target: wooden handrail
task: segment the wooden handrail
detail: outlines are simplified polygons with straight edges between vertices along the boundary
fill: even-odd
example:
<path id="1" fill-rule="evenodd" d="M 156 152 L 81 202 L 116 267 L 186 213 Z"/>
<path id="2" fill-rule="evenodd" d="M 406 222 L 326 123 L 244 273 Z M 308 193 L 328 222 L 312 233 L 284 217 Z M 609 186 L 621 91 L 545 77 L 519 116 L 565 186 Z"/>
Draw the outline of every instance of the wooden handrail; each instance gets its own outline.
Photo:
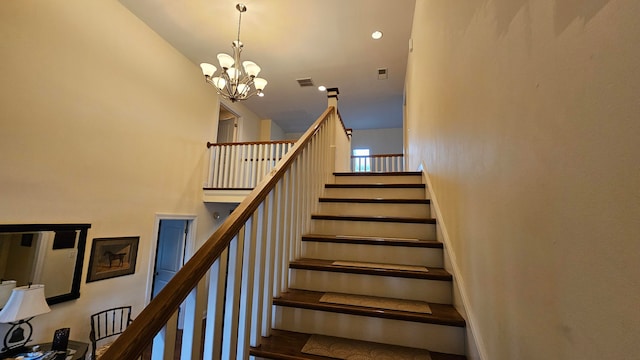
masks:
<path id="1" fill-rule="evenodd" d="M 403 154 L 379 154 L 377 155 L 351 155 L 351 158 L 375 158 L 394 157 L 403 157 Z"/>
<path id="2" fill-rule="evenodd" d="M 208 148 L 218 146 L 240 145 L 258 145 L 279 144 L 293 144 L 297 141 L 293 140 L 282 140 L 278 141 L 264 141 L 246 142 L 242 142 L 220 143 L 215 143 L 207 142 L 207 146 Z"/>
<path id="3" fill-rule="evenodd" d="M 334 106 L 329 106 L 325 111 L 303 135 L 282 159 L 278 166 L 271 171 L 239 205 L 236 209 L 157 295 L 142 311 L 125 331 L 109 348 L 101 358 L 103 360 L 113 360 L 134 359 L 141 355 L 145 348 L 152 342 L 154 337 L 163 327 L 192 290 L 205 275 L 215 261 L 229 245 L 232 240 L 288 170 L 298 156 L 334 110 Z"/>

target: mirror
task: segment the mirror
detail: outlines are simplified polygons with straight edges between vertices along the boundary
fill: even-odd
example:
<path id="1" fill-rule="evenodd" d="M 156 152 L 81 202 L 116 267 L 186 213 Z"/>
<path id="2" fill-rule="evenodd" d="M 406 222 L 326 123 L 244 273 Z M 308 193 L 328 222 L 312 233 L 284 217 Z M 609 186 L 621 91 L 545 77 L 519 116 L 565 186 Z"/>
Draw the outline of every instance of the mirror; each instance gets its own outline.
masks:
<path id="1" fill-rule="evenodd" d="M 24 224 L 22 225 L 0 225 L 0 278 L 4 280 L 16 280 L 16 286 L 24 286 L 30 283 L 45 285 L 45 296 L 49 305 L 79 298 L 80 294 L 80 285 L 87 235 L 90 224 Z"/>

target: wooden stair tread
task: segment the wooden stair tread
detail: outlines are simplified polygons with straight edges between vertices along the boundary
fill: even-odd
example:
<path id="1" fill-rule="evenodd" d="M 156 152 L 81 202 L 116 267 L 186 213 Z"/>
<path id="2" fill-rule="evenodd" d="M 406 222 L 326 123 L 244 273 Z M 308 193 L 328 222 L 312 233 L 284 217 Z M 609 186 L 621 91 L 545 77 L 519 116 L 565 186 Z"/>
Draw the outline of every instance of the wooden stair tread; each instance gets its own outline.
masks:
<path id="1" fill-rule="evenodd" d="M 452 305 L 428 303 L 433 313 L 429 314 L 362 306 L 349 305 L 321 302 L 320 300 L 325 293 L 323 292 L 293 289 L 290 289 L 286 292 L 282 293 L 280 297 L 273 300 L 274 305 L 284 306 L 356 315 L 374 317 L 417 322 L 462 327 L 466 325 L 465 321 Z"/>
<path id="2" fill-rule="evenodd" d="M 363 203 L 386 204 L 425 204 L 427 205 L 431 203 L 430 199 L 405 199 L 383 198 L 348 198 L 326 197 L 319 198 L 319 202 L 334 202 L 357 203 Z"/>
<path id="3" fill-rule="evenodd" d="M 261 344 L 257 347 L 250 348 L 250 354 L 254 356 L 277 360 L 336 360 L 329 358 L 315 355 L 305 354 L 301 352 L 302 349 L 311 336 L 311 334 L 272 329 L 270 336 L 261 338 Z M 466 360 L 466 356 L 431 352 L 430 352 L 432 360 Z"/>
<path id="4" fill-rule="evenodd" d="M 289 267 L 293 269 L 315 270 L 318 271 L 337 272 L 369 275 L 398 277 L 405 278 L 413 278 L 429 280 L 452 281 L 452 275 L 442 268 L 435 268 L 427 267 L 428 272 L 377 268 L 361 267 L 338 265 L 334 265 L 333 262 L 338 260 L 326 260 L 318 259 L 303 258 L 290 262 Z"/>
<path id="5" fill-rule="evenodd" d="M 333 235 L 313 234 L 307 234 L 302 236 L 302 241 L 315 242 L 341 243 L 354 244 L 380 245 L 383 246 L 401 246 L 408 247 L 431 248 L 443 248 L 443 243 L 433 240 L 429 240 L 397 238 L 372 237 L 362 236 Z"/>
<path id="6" fill-rule="evenodd" d="M 389 184 L 383 183 L 362 183 L 360 184 L 325 184 L 325 188 L 375 188 L 379 189 L 388 188 L 414 188 L 423 189 L 427 187 L 423 184 L 414 184 L 410 183 L 406 184 L 397 184 L 393 183 Z"/>
<path id="7" fill-rule="evenodd" d="M 422 218 L 414 217 L 405 217 L 383 216 L 365 216 L 343 215 L 334 215 L 316 214 L 312 214 L 310 219 L 321 220 L 328 220 L 351 221 L 359 221 L 382 222 L 412 223 L 431 224 L 436 224 L 436 219 L 432 218 L 420 217 Z"/>
<path id="8" fill-rule="evenodd" d="M 420 172 L 413 172 L 408 171 L 404 172 L 334 172 L 333 175 L 336 176 L 420 176 L 423 174 Z"/>

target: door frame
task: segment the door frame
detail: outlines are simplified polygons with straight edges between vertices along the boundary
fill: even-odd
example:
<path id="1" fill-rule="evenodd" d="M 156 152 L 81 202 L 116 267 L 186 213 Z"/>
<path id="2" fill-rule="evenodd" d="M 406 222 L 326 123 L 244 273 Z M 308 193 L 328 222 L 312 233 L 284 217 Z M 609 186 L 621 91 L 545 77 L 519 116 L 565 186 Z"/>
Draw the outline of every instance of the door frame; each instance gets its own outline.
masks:
<path id="1" fill-rule="evenodd" d="M 154 227 L 152 235 L 153 240 L 150 247 L 149 253 L 148 275 L 145 298 L 145 306 L 148 305 L 152 298 L 152 292 L 154 275 L 157 252 L 158 240 L 161 220 L 186 220 L 188 228 L 187 236 L 185 240 L 185 246 L 183 263 L 185 262 L 195 253 L 195 239 L 197 227 L 197 215 L 185 214 L 187 215 L 176 214 L 156 213 L 155 216 Z"/>

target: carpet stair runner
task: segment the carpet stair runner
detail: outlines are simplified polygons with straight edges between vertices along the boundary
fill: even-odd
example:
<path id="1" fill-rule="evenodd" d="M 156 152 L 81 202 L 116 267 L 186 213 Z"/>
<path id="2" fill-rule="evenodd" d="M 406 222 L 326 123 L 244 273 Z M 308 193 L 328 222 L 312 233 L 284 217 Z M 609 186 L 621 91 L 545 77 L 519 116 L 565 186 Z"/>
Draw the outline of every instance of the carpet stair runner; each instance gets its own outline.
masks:
<path id="1" fill-rule="evenodd" d="M 325 185 L 325 196 L 319 199 L 318 213 L 312 216 L 311 232 L 302 238 L 302 257 L 290 263 L 289 290 L 273 300 L 275 325 L 269 337 L 263 338 L 259 347 L 251 348 L 250 354 L 259 359 L 310 360 L 334 359 L 357 360 L 395 359 L 402 360 L 464 360 L 465 320 L 452 305 L 452 276 L 443 267 L 444 259 L 442 243 L 436 240 L 435 221 L 430 215 L 430 201 L 420 173 L 335 173 L 336 183 Z"/>

